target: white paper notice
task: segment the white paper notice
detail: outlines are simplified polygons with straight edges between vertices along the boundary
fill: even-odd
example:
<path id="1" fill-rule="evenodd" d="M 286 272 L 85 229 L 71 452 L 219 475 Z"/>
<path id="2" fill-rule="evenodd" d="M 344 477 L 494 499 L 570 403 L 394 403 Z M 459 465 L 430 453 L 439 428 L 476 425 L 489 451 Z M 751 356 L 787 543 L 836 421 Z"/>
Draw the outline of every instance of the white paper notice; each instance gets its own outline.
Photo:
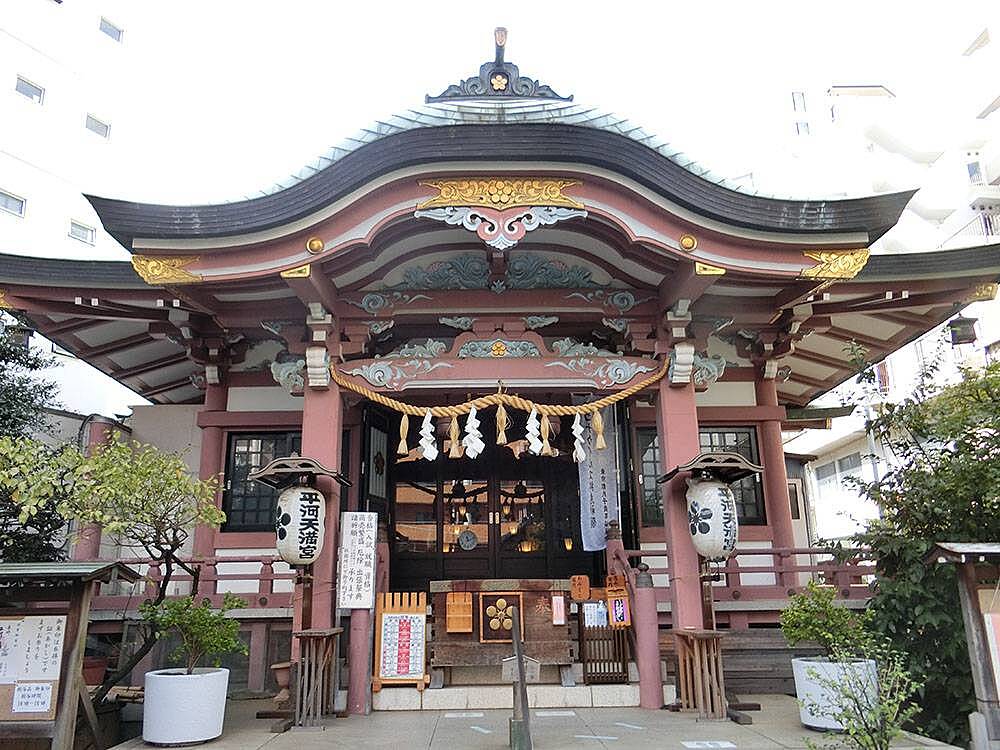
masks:
<path id="1" fill-rule="evenodd" d="M 341 535 L 338 566 L 337 607 L 343 609 L 370 609 L 374 607 L 376 554 L 378 531 L 378 514 L 371 512 L 346 512 L 341 514 Z"/>
<path id="2" fill-rule="evenodd" d="M 21 618 L 0 620 L 0 684 L 11 684 L 20 680 L 59 680 L 66 621 L 66 615 L 53 616 L 30 616 Z"/>
<path id="3" fill-rule="evenodd" d="M 36 683 L 20 682 L 15 685 L 13 697 L 12 713 L 45 713 L 51 711 L 53 683 Z"/>

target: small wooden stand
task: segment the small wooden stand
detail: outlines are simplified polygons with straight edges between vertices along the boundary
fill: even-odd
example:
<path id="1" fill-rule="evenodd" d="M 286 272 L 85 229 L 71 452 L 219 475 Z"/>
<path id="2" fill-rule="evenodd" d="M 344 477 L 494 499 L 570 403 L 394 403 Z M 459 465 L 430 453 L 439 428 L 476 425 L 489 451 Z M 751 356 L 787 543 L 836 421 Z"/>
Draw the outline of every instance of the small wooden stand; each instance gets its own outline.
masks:
<path id="1" fill-rule="evenodd" d="M 727 719 L 727 706 L 722 663 L 721 632 L 713 630 L 701 630 L 691 629 L 674 632 L 678 661 L 678 672 L 679 702 L 681 710 L 696 710 L 700 718 Z"/>
<path id="2" fill-rule="evenodd" d="M 300 657 L 296 665 L 295 704 L 295 726 L 299 728 L 318 728 L 323 716 L 333 712 L 333 705 L 335 698 L 333 694 L 333 671 L 336 667 L 334 660 L 337 639 L 343 632 L 343 628 L 329 628 L 297 631 L 293 634 L 300 641 Z"/>

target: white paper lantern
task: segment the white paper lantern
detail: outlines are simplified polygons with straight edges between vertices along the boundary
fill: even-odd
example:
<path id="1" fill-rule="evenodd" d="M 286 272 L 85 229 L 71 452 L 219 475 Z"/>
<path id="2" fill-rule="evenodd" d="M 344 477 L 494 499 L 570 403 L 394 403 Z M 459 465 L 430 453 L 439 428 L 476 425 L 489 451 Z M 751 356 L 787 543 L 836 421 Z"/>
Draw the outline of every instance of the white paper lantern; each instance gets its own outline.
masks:
<path id="1" fill-rule="evenodd" d="M 738 536 L 738 521 L 734 494 L 730 486 L 718 480 L 696 478 L 687 480 L 688 489 L 686 493 L 689 517 L 689 527 L 694 546 L 698 554 L 712 561 L 723 561 L 733 554 Z"/>
<path id="2" fill-rule="evenodd" d="M 276 517 L 276 548 L 279 555 L 287 564 L 300 566 L 314 563 L 318 558 L 323 548 L 325 527 L 326 499 L 316 488 L 295 486 L 284 490 L 278 497 Z"/>

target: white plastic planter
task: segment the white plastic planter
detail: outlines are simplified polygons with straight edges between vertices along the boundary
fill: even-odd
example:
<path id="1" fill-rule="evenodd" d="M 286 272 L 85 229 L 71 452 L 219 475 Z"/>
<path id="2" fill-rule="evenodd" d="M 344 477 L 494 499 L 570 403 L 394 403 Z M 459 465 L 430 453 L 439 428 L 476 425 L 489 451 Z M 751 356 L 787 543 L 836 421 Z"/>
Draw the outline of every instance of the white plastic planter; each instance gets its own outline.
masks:
<path id="1" fill-rule="evenodd" d="M 163 669 L 146 673 L 142 736 L 145 742 L 163 745 L 173 745 L 204 742 L 222 735 L 229 676 L 229 670 L 224 668 L 196 668 L 193 674 L 187 675 L 184 669 Z"/>
<path id="2" fill-rule="evenodd" d="M 825 681 L 833 681 L 849 684 L 858 687 L 869 696 L 873 705 L 877 697 L 877 675 L 875 662 L 870 660 L 858 660 L 847 662 L 834 662 L 821 658 L 792 658 L 793 673 L 797 698 L 799 702 L 801 723 L 809 729 L 842 731 L 844 727 L 838 722 L 830 718 L 827 711 L 812 711 L 810 706 L 833 708 L 831 691 L 817 681 L 816 676 Z"/>

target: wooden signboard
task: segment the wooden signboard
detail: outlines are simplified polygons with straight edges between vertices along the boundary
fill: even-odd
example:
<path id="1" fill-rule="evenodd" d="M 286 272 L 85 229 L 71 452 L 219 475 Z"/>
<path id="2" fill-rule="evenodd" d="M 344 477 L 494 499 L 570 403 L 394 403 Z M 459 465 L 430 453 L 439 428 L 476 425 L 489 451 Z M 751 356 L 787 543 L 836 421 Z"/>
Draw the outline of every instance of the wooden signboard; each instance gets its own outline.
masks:
<path id="1" fill-rule="evenodd" d="M 589 576 L 585 575 L 575 575 L 570 578 L 571 594 L 572 601 L 578 602 L 585 601 L 591 598 L 591 589 Z"/>
<path id="2" fill-rule="evenodd" d="M 27 616 L 0 618 L 0 721 L 47 721 L 55 718 L 67 617 L 63 615 Z"/>
<path id="3" fill-rule="evenodd" d="M 373 690 L 378 692 L 384 684 L 415 684 L 418 690 L 423 690 L 429 680 L 426 671 L 426 593 L 378 593 L 376 598 L 375 665 L 373 680 Z"/>
<path id="4" fill-rule="evenodd" d="M 446 632 L 451 633 L 473 633 L 473 592 L 449 592 L 446 599 Z"/>
<path id="5" fill-rule="evenodd" d="M 616 575 L 608 575 L 606 581 L 606 597 L 609 623 L 611 628 L 625 628 L 631 626 L 631 619 L 629 597 L 624 576 Z"/>

